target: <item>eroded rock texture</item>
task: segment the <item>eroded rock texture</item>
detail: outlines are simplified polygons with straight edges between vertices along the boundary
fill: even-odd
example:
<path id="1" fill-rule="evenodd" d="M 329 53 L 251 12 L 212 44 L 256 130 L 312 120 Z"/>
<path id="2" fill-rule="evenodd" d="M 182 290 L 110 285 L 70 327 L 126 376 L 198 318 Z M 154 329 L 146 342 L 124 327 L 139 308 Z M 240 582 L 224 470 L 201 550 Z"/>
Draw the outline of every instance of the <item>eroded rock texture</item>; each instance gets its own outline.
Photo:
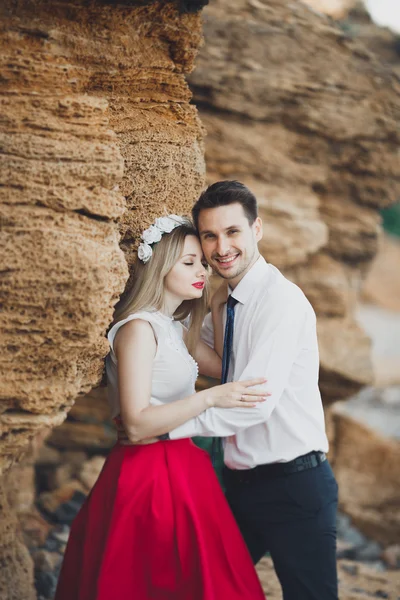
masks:
<path id="1" fill-rule="evenodd" d="M 34 590 L 32 562 L 29 555 L 29 552 L 23 541 L 18 522 L 14 512 L 10 507 L 3 489 L 0 489 L 0 598 L 7 600 L 36 600 L 36 594 Z"/>
<path id="2" fill-rule="evenodd" d="M 25 450 L 27 442 L 60 423 L 76 397 L 99 384 L 106 345 L 104 335 L 116 301 L 125 286 L 138 233 L 162 212 L 188 212 L 204 181 L 202 130 L 184 76 L 191 70 L 201 38 L 200 15 L 179 13 L 178 6 L 195 10 L 203 2 L 120 2 L 77 0 L 3 1 L 0 9 L 2 86 L 0 100 L 1 294 L 3 309 L 0 324 L 3 340 L 0 406 L 0 468 L 5 469 Z M 206 44 L 192 82 L 208 133 L 207 152 L 210 180 L 235 176 L 249 184 L 259 197 L 266 228 L 263 251 L 267 258 L 286 271 L 307 292 L 319 315 L 323 390 L 326 400 L 343 396 L 370 380 L 369 343 L 351 319 L 352 309 L 363 269 L 375 252 L 378 228 L 377 208 L 393 201 L 397 194 L 398 154 L 398 84 L 370 55 L 301 3 L 254 0 L 214 0 L 206 15 Z M 31 580 L 29 561 L 16 536 L 16 522 L 8 514 L 6 503 L 0 500 L 1 556 L 8 560 L 0 586 L 2 598 L 30 598 Z M 79 446 L 88 430 L 84 412 L 103 393 L 97 390 L 77 405 L 63 431 L 53 434 L 53 442 L 68 450 L 73 435 Z M 91 436 L 102 449 L 111 443 L 99 426 Z"/>
<path id="3" fill-rule="evenodd" d="M 371 381 L 370 342 L 354 321 L 352 314 L 362 275 L 376 252 L 380 220 L 378 209 L 395 201 L 399 194 L 400 159 L 398 154 L 400 101 L 398 79 L 368 51 L 348 37 L 327 18 L 301 3 L 278 0 L 215 0 L 205 11 L 205 42 L 190 81 L 206 130 L 206 161 L 210 181 L 236 178 L 246 183 L 257 194 L 266 233 L 261 247 L 264 255 L 304 289 L 318 314 L 321 352 L 321 387 L 325 402 L 345 397 Z"/>
<path id="4" fill-rule="evenodd" d="M 90 2 L 85 0 L 59 1 L 41 0 L 17 2 L 6 0 L 0 6 L 0 65 L 2 76 L 0 103 L 0 203 L 2 231 L 0 241 L 1 304 L 0 330 L 2 336 L 0 408 L 0 472 L 8 468 L 27 448 L 27 443 L 41 431 L 59 425 L 77 396 L 99 384 L 108 347 L 104 334 L 112 318 L 113 308 L 126 284 L 132 249 L 130 245 L 155 216 L 167 212 L 187 212 L 204 183 L 204 166 L 201 128 L 184 75 L 191 69 L 201 38 L 201 23 L 197 10 L 204 2 Z M 2 598 L 29 598 L 23 589 L 18 590 L 18 569 L 13 582 L 7 574 L 8 591 L 1 585 Z"/>
<path id="5" fill-rule="evenodd" d="M 371 51 L 378 56 L 383 63 L 388 66 L 399 76 L 400 74 L 400 51 L 399 34 L 392 30 L 386 27 L 381 27 L 372 21 L 363 1 L 353 2 L 354 5 L 345 17 L 339 23 L 340 27 L 345 31 L 347 36 L 351 37 L 360 41 Z"/>
<path id="6" fill-rule="evenodd" d="M 400 467 L 400 440 L 377 431 L 351 415 L 351 411 L 346 410 L 345 403 L 339 402 L 333 406 L 329 418 L 332 422 L 332 435 L 330 457 L 340 489 L 340 508 L 351 517 L 352 521 L 366 536 L 379 542 L 383 547 L 398 543 L 400 532 L 400 493 L 399 489 Z M 396 407 L 393 406 L 393 421 L 396 422 Z"/>
<path id="7" fill-rule="evenodd" d="M 353 7 L 357 2 L 357 0 L 300 0 L 308 5 L 313 9 L 317 11 L 328 15 L 334 18 L 339 18 L 344 16 L 348 13 L 349 9 Z"/>
<path id="8" fill-rule="evenodd" d="M 81 392 L 90 390 L 100 380 L 107 344 L 103 334 L 112 317 L 113 307 L 127 282 L 127 259 L 118 245 L 121 232 L 124 248 L 157 215 L 165 211 L 183 212 L 189 209 L 203 183 L 204 168 L 200 126 L 194 106 L 189 105 L 190 94 L 183 74 L 190 69 L 201 38 L 199 15 L 179 13 L 174 2 L 121 6 L 78 1 L 52 3 L 44 1 L 2 4 L 1 15 L 2 30 L 1 161 L 2 188 L 1 289 L 4 308 L 1 324 L 6 350 L 2 355 L 1 428 L 0 455 L 13 455 L 33 428 L 61 422 L 65 409 Z"/>

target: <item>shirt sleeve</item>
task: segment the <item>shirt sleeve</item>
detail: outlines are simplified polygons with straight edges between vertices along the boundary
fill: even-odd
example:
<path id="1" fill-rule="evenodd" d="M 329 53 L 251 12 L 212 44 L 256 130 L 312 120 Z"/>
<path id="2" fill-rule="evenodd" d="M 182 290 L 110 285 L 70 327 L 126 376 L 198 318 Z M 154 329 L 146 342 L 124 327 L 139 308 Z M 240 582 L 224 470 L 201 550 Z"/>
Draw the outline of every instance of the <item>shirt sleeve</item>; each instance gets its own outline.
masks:
<path id="1" fill-rule="evenodd" d="M 171 439 L 198 436 L 208 437 L 213 436 L 225 437 L 233 435 L 239 431 L 267 421 L 280 399 L 289 379 L 290 373 L 303 344 L 302 334 L 310 314 L 307 308 L 307 301 L 299 290 L 300 295 L 289 298 L 278 294 L 272 299 L 265 301 L 255 315 L 250 326 L 249 346 L 250 345 L 249 361 L 238 379 L 243 381 L 264 376 L 268 381 L 262 388 L 271 393 L 267 400 L 253 408 L 235 408 L 231 409 L 215 408 L 209 409 L 170 432 Z"/>

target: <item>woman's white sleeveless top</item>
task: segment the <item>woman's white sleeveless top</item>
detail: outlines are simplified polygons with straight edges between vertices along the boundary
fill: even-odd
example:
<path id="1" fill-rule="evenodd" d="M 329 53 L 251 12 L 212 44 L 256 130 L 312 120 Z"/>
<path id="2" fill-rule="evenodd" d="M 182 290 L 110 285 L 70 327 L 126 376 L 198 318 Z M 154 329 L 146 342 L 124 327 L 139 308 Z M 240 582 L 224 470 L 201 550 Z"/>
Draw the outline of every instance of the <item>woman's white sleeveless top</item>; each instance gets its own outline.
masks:
<path id="1" fill-rule="evenodd" d="M 134 319 L 141 319 L 149 322 L 153 329 L 157 344 L 156 354 L 153 363 L 152 371 L 151 404 L 158 405 L 184 398 L 193 394 L 195 390 L 195 384 L 198 374 L 197 364 L 188 351 L 183 339 L 184 328 L 181 323 L 159 312 L 146 312 L 142 311 L 131 315 L 115 324 L 110 330 L 107 337 L 110 345 L 110 351 L 106 359 L 106 367 L 108 387 L 108 394 L 111 411 L 111 418 L 118 416 L 120 412 L 120 404 L 118 388 L 117 365 L 117 359 L 114 352 L 114 339 L 119 329 L 126 323 Z"/>

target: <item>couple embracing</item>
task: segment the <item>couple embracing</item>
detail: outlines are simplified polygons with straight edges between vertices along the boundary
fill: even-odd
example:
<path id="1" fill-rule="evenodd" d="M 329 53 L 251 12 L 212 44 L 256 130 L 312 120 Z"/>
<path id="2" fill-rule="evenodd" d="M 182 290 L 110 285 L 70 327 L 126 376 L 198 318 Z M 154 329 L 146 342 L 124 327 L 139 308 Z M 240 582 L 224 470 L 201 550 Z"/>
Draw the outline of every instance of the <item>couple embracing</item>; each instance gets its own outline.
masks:
<path id="1" fill-rule="evenodd" d="M 160 217 L 141 237 L 132 290 L 116 308 L 115 320 L 108 334 L 110 350 L 106 365 L 111 406 L 119 437 L 96 483 L 73 524 L 56 593 L 56 600 L 260 600 L 265 597 L 253 566 L 269 551 L 286 600 L 337 600 L 336 533 L 337 484 L 325 455 L 328 447 L 318 383 L 319 363 L 315 313 L 301 290 L 259 255 L 258 244 L 262 237 L 262 223 L 257 212 L 257 200 L 248 188 L 237 181 L 222 181 L 207 187 L 192 209 L 193 222 L 178 216 Z M 223 446 L 225 496 L 206 453 L 190 441 L 193 436 L 213 437 L 214 451 Z M 225 281 L 210 301 L 211 311 L 204 319 L 208 303 L 208 265 Z M 198 373 L 221 379 L 221 385 L 195 393 L 195 384 Z"/>

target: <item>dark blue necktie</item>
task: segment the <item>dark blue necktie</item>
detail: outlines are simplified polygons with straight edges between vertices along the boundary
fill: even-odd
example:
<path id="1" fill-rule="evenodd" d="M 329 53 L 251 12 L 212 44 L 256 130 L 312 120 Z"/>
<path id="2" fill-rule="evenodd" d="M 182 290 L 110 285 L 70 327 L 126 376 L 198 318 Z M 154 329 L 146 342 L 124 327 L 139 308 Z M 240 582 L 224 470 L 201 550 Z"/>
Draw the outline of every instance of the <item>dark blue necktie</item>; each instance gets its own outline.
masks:
<path id="1" fill-rule="evenodd" d="M 238 301 L 238 300 L 229 295 L 227 302 L 227 315 L 225 328 L 224 341 L 222 364 L 222 368 L 221 385 L 227 382 L 233 340 L 234 328 L 234 308 Z M 213 438 L 212 442 L 211 457 L 215 468 L 218 457 L 222 455 L 222 442 L 221 438 Z"/>

